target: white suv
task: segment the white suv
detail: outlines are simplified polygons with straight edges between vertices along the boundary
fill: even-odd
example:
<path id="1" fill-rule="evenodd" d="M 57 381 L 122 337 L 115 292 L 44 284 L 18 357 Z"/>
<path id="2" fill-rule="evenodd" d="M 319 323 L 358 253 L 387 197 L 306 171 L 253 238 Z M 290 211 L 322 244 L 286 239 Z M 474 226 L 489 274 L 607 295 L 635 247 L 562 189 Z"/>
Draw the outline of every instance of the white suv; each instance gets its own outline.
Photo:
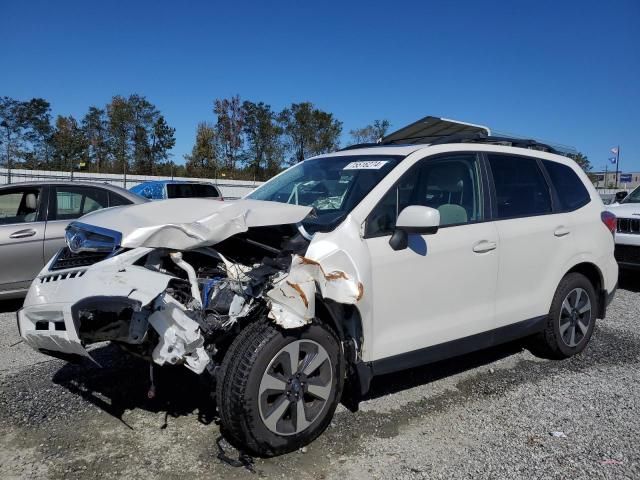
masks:
<path id="1" fill-rule="evenodd" d="M 530 141 L 506 140 L 475 134 L 431 139 L 429 144 L 360 146 L 303 161 L 275 177 L 242 200 L 227 202 L 203 199 L 178 199 L 94 212 L 68 227 L 67 246 L 36 278 L 18 315 L 21 334 L 30 346 L 57 357 L 89 356 L 84 345 L 110 340 L 158 365 L 179 364 L 215 380 L 216 399 L 223 432 L 232 443 L 248 452 L 267 456 L 290 452 L 312 441 L 326 428 L 340 399 L 352 409 L 367 391 L 372 377 L 440 360 L 525 336 L 535 353 L 561 359 L 583 351 L 615 291 L 618 273 L 612 231 L 616 222 L 581 169 L 567 157 L 523 147 L 544 148 Z"/>
<path id="2" fill-rule="evenodd" d="M 609 211 L 613 212 L 617 218 L 617 224 L 615 240 L 615 256 L 619 264 L 622 269 L 636 269 L 640 268 L 640 186 L 629 194 L 619 203 L 614 204 L 607 207 Z"/>

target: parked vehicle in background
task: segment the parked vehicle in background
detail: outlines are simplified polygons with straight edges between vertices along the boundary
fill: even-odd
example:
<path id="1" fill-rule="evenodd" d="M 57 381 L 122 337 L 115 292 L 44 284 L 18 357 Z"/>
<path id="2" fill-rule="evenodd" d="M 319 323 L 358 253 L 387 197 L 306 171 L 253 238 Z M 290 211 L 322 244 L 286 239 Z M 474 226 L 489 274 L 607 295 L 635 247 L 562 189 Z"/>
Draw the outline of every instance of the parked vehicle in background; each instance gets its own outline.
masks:
<path id="1" fill-rule="evenodd" d="M 72 268 L 52 260 L 35 279 L 19 316 L 20 333 L 29 345 L 53 357 L 91 356 L 85 345 L 108 340 L 158 365 L 182 365 L 196 373 L 212 376 L 223 434 L 242 451 L 268 456 L 294 451 L 316 438 L 329 424 L 339 400 L 353 410 L 374 377 L 525 337 L 537 355 L 565 359 L 585 349 L 598 318 L 603 318 L 617 286 L 618 267 L 613 256 L 615 217 L 606 211 L 597 192 L 578 164 L 533 140 L 493 137 L 484 127 L 428 117 L 384 138 L 380 144 L 361 145 L 305 160 L 268 181 L 240 201 L 213 202 L 200 199 L 176 199 L 123 208 L 122 212 L 98 211 L 68 226 L 65 253 L 78 262 Z M 91 238 L 101 238 L 98 257 Z"/>
<path id="2" fill-rule="evenodd" d="M 18 298 L 25 294 L 32 280 L 54 254 L 64 246 L 65 229 L 69 222 L 91 212 L 104 208 L 146 202 L 142 198 L 122 188 L 110 185 L 86 182 L 29 182 L 0 186 L 0 298 Z"/>
<path id="3" fill-rule="evenodd" d="M 179 181 L 181 180 L 160 180 L 154 181 L 144 182 L 130 188 L 130 191 L 150 200 L 156 200 L 178 198 L 214 198 L 223 200 L 222 194 L 219 188 L 215 185 L 209 182 Z"/>
<path id="4" fill-rule="evenodd" d="M 640 187 L 636 187 L 630 194 L 622 196 L 622 200 L 617 203 L 609 205 L 607 209 L 615 214 L 617 218 L 615 241 L 615 256 L 620 267 L 624 269 L 636 269 L 640 268 Z"/>

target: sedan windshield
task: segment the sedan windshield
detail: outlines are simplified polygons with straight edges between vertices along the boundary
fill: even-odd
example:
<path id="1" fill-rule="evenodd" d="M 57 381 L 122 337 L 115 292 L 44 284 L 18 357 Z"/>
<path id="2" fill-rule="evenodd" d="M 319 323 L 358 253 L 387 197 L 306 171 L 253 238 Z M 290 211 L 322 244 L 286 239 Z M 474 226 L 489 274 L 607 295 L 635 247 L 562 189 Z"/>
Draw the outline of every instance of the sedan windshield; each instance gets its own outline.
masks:
<path id="1" fill-rule="evenodd" d="M 270 180 L 246 197 L 250 199 L 272 201 L 313 207 L 313 212 L 302 222 L 309 234 L 319 231 L 329 231 L 336 227 L 373 187 L 393 169 L 403 157 L 397 156 L 344 156 L 324 157 L 303 161 Z"/>
<path id="2" fill-rule="evenodd" d="M 638 187 L 634 190 L 619 203 L 640 203 L 640 187 Z"/>

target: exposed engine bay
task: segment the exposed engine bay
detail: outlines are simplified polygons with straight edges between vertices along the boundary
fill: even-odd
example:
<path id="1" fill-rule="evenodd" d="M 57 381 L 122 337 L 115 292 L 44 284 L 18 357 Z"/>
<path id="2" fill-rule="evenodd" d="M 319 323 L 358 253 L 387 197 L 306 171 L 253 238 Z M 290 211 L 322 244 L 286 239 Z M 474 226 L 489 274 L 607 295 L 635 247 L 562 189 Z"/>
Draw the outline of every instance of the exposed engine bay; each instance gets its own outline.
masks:
<path id="1" fill-rule="evenodd" d="M 152 303 L 134 311 L 128 307 L 117 312 L 106 312 L 102 304 L 95 309 L 80 309 L 79 314 L 81 340 L 115 340 L 132 353 L 150 358 L 158 365 L 181 363 L 198 374 L 208 367 L 213 370 L 219 352 L 224 352 L 239 330 L 247 323 L 268 315 L 271 307 L 268 292 L 276 287 L 288 273 L 294 257 L 305 252 L 309 243 L 294 227 L 288 226 L 263 227 L 229 238 L 214 248 L 204 247 L 185 252 L 179 252 L 166 249 L 155 249 L 136 262 L 137 265 L 172 277 L 166 288 Z M 114 314 L 124 318 L 122 328 L 129 324 L 128 336 L 109 337 L 112 331 Z M 100 328 L 92 331 L 83 329 L 83 325 L 102 326 L 106 319 L 109 330 L 105 332 Z"/>
<path id="2" fill-rule="evenodd" d="M 130 353 L 150 360 L 159 365 L 182 365 L 199 374 L 207 370 L 213 373 L 238 332 L 249 323 L 266 317 L 283 328 L 299 328 L 311 322 L 315 315 L 317 296 L 351 304 L 361 299 L 363 287 L 354 271 L 334 270 L 326 271 L 320 263 L 305 256 L 311 242 L 295 224 L 253 227 L 227 238 L 213 247 L 202 247 L 181 251 L 166 248 L 126 247 L 83 270 L 66 271 L 55 276 L 55 258 L 46 275 L 36 279 L 34 291 L 26 304 L 35 304 L 21 311 L 21 331 L 28 343 L 43 352 L 56 355 L 60 352 L 89 356 L 84 347 L 96 342 L 113 341 Z M 38 303 L 50 302 L 55 281 L 61 285 L 64 279 L 65 289 L 56 292 L 72 295 L 70 316 L 62 312 L 63 320 L 53 321 L 53 328 L 46 323 L 52 319 L 51 304 L 39 308 Z M 80 290 L 70 290 L 68 280 L 75 280 Z M 42 330 L 58 334 L 44 337 Z M 96 295 L 99 290 L 108 294 Z"/>

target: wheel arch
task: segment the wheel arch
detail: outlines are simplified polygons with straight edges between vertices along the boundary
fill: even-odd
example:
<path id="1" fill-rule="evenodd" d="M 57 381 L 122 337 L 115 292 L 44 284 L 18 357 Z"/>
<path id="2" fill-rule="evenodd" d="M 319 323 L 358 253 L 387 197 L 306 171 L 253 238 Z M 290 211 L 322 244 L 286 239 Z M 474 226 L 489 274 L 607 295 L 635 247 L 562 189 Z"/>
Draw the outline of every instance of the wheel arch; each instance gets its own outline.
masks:
<path id="1" fill-rule="evenodd" d="M 316 308 L 315 315 L 318 320 L 328 323 L 336 332 L 341 341 L 345 342 L 354 341 L 355 351 L 356 357 L 346 358 L 348 362 L 356 361 L 361 359 L 362 346 L 364 338 L 362 320 L 361 314 L 355 305 L 339 303 L 322 297 L 319 294 L 316 298 Z"/>
<path id="2" fill-rule="evenodd" d="M 578 263 L 565 272 L 562 278 L 571 273 L 579 273 L 585 276 L 592 284 L 596 293 L 598 302 L 597 317 L 600 318 L 604 318 L 606 306 L 606 293 L 603 273 L 598 266 L 591 262 L 586 261 Z"/>
<path id="3" fill-rule="evenodd" d="M 356 305 L 339 303 L 317 296 L 316 301 L 316 317 L 319 321 L 328 323 L 337 334 L 341 342 L 345 358 L 347 376 L 343 390 L 341 402 L 344 406 L 353 412 L 358 410 L 359 403 L 364 394 L 368 391 L 373 374 L 368 364 L 362 360 L 362 353 L 364 342 L 364 333 L 361 313 Z"/>

